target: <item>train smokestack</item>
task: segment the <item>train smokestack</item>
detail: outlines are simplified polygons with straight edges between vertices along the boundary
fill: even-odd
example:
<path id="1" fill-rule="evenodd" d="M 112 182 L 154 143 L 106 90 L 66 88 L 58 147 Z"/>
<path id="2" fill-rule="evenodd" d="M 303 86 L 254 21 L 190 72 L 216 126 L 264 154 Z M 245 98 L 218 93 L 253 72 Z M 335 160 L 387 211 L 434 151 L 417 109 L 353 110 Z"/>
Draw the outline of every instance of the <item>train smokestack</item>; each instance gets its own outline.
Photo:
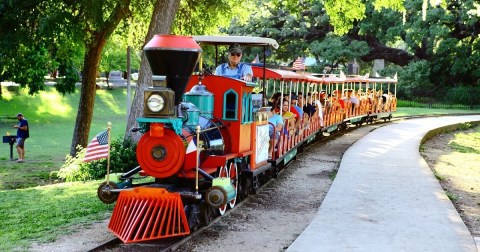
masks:
<path id="1" fill-rule="evenodd" d="M 181 102 L 186 86 L 197 63 L 199 56 L 202 51 L 200 47 L 192 37 L 187 36 L 165 35 L 156 35 L 144 46 L 144 51 L 151 68 L 153 75 L 166 76 L 166 85 L 175 92 L 175 107 Z"/>

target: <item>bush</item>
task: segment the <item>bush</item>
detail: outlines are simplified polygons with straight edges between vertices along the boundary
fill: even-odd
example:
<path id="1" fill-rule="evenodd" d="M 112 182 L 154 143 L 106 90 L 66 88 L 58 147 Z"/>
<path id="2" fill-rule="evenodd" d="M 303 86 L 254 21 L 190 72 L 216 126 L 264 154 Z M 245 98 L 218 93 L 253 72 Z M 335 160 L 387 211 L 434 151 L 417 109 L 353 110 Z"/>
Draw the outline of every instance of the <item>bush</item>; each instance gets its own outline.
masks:
<path id="1" fill-rule="evenodd" d="M 412 99 L 412 97 L 424 95 L 430 96 L 433 89 L 433 85 L 430 81 L 430 68 L 431 66 L 429 62 L 423 60 L 419 61 L 415 61 L 410 63 L 406 66 L 399 72 L 398 76 L 399 80 L 398 82 L 397 97 L 401 98 Z"/>
<path id="2" fill-rule="evenodd" d="M 461 104 L 468 105 L 480 104 L 480 89 L 479 87 L 465 86 L 459 86 L 457 87 L 451 88 L 448 93 L 449 95 L 448 99 L 449 98 L 453 103 L 457 103 Z"/>
<path id="3" fill-rule="evenodd" d="M 87 150 L 80 146 L 77 146 L 77 153 L 75 157 L 70 156 L 72 155 L 67 155 L 65 162 L 60 169 L 57 174 L 58 177 L 68 182 L 75 181 L 84 181 L 90 179 L 90 176 L 85 171 L 83 160 L 86 151 Z"/>
<path id="4" fill-rule="evenodd" d="M 87 163 L 83 163 L 83 159 L 87 150 L 79 146 L 76 158 L 68 155 L 64 164 L 60 169 L 57 176 L 67 181 L 83 181 L 95 179 L 101 179 L 105 177 L 107 170 L 107 159 L 98 160 Z M 136 159 L 136 143 L 135 143 L 129 139 L 125 140 L 120 138 L 111 142 L 110 151 L 110 173 L 119 173 L 127 171 L 139 165 Z"/>

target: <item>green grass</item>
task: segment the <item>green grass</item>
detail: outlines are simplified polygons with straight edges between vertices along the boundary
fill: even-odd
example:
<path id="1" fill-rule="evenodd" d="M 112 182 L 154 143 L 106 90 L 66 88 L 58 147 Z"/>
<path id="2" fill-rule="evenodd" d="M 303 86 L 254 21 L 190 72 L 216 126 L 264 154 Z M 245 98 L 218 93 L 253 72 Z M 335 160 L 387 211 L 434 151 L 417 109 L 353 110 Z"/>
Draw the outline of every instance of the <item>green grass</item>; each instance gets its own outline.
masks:
<path id="1" fill-rule="evenodd" d="M 458 200 L 458 196 L 451 192 L 447 190 L 445 190 L 445 192 L 447 196 L 450 200 L 450 201 L 455 202 Z"/>
<path id="2" fill-rule="evenodd" d="M 16 131 L 12 126 L 17 123 L 15 116 L 18 112 L 22 112 L 29 121 L 30 133 L 30 138 L 26 140 L 25 146 L 26 152 L 25 158 L 27 162 L 20 164 L 10 161 L 9 144 L 0 145 L 0 189 L 9 189 L 24 188 L 36 185 L 48 184 L 52 182 L 49 177 L 51 171 L 58 170 L 63 163 L 67 154 L 69 154 L 78 107 L 79 95 L 79 89 L 76 93 L 63 96 L 52 87 L 47 87 L 46 91 L 34 96 L 27 95 L 25 89 L 17 94 L 3 89 L 3 97 L 0 101 L 0 135 L 8 134 L 15 135 Z M 98 90 L 97 93 L 89 139 L 98 133 L 107 128 L 107 122 L 112 122 L 112 138 L 122 137 L 126 127 L 126 89 L 115 89 L 113 90 Z M 18 158 L 14 145 L 14 158 Z"/>
<path id="3" fill-rule="evenodd" d="M 26 142 L 26 162 L 21 164 L 10 161 L 9 144 L 3 144 L 0 148 L 0 197 L 3 201 L 0 205 L 0 222 L 3 226 L 0 230 L 0 251 L 7 251 L 15 249 L 26 250 L 33 240 L 42 242 L 54 240 L 60 235 L 70 232 L 73 225 L 107 218 L 113 207 L 104 205 L 96 198 L 96 190 L 101 181 L 95 181 L 83 183 L 64 183 L 53 185 L 45 185 L 59 182 L 49 177 L 50 173 L 59 169 L 70 150 L 79 98 L 79 89 L 76 93 L 63 96 L 52 87 L 47 87 L 46 91 L 34 96 L 27 95 L 26 91 L 13 92 L 3 89 L 3 96 L 0 100 L 0 132 L 3 136 L 8 132 L 13 135 L 17 132 L 11 127 L 17 123 L 15 115 L 21 111 L 29 121 L 30 131 L 30 137 Z M 98 90 L 89 139 L 107 127 L 107 122 L 112 122 L 112 138 L 123 136 L 126 125 L 126 89 L 115 89 L 113 90 Z M 14 158 L 18 157 L 14 146 Z"/>
<path id="4" fill-rule="evenodd" d="M 0 197 L 3 201 L 0 205 L 0 218 L 2 225 L 0 232 L 0 251 L 23 250 L 27 250 L 33 240 L 41 242 L 53 241 L 56 237 L 75 231 L 71 228 L 73 225 L 91 223 L 97 220 L 108 218 L 108 214 L 112 211 L 114 205 L 106 205 L 100 202 L 96 197 L 96 191 L 99 181 L 67 183 L 15 190 L 6 190 L 0 191 Z"/>
<path id="5" fill-rule="evenodd" d="M 476 113 L 480 114 L 480 110 L 472 110 L 450 109 L 434 109 L 428 108 L 408 107 L 398 107 L 396 112 L 394 113 L 394 117 L 405 116 L 429 115 L 438 115 L 459 114 L 469 114 Z"/>
<path id="6" fill-rule="evenodd" d="M 452 140 L 449 144 L 452 148 L 461 153 L 480 154 L 480 127 L 476 127 L 476 132 L 469 133 L 467 134 L 463 133 L 459 133 L 455 134 L 455 139 Z"/>

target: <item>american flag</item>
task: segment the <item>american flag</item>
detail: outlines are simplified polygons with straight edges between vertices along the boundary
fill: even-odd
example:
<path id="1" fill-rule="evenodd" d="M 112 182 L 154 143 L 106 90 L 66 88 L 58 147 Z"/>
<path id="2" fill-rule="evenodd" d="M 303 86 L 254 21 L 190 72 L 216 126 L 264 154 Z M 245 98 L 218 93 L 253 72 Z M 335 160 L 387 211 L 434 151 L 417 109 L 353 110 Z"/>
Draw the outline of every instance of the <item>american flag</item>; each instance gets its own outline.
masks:
<path id="1" fill-rule="evenodd" d="M 97 160 L 103 158 L 107 158 L 109 154 L 108 132 L 108 130 L 106 130 L 96 135 L 87 146 L 86 153 L 83 161 L 85 162 L 89 162 L 95 160 Z"/>
<path id="2" fill-rule="evenodd" d="M 305 70 L 304 58 L 300 57 L 299 57 L 294 61 L 292 69 L 293 68 L 295 70 Z"/>

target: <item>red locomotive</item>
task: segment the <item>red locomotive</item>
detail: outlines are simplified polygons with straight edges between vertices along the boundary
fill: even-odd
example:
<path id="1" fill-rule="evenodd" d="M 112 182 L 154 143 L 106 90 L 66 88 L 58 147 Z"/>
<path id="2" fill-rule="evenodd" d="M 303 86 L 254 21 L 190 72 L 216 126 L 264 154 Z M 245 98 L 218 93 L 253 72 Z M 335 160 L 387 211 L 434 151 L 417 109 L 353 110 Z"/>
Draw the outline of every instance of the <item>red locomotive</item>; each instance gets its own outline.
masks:
<path id="1" fill-rule="evenodd" d="M 339 97 L 323 97 L 324 107 L 317 107 L 317 113 L 297 119 L 298 129 L 292 132 L 282 130 L 278 132 L 268 120 L 268 109 L 262 106 L 267 94 L 278 91 L 282 94 L 305 94 L 304 104 L 316 99 L 321 100 L 321 93 L 331 93 L 341 85 L 344 91 L 346 85 L 351 89 L 366 87 L 372 81 L 365 78 L 352 79 L 329 76 L 316 76 L 284 70 L 253 66 L 254 76 L 262 79 L 263 83 L 259 84 L 222 76 L 198 74 L 192 75 L 202 51 L 198 43 L 205 45 L 221 46 L 238 43 L 244 46 L 256 46 L 277 48 L 278 44 L 272 39 L 254 37 L 206 36 L 187 37 L 168 35 L 157 35 L 145 46 L 144 51 L 152 70 L 153 86 L 144 89 L 144 117 L 137 119 L 142 136 L 137 147 L 137 158 L 140 166 L 121 176 L 120 182 L 115 183 L 110 181 L 101 185 L 98 191 L 99 198 L 108 204 L 117 200 L 108 228 L 124 242 L 135 242 L 189 234 L 191 229 L 207 224 L 215 215 L 223 215 L 228 208 L 233 208 L 238 201 L 253 193 L 264 180 L 276 176 L 282 166 L 294 158 L 302 146 L 322 136 L 322 132 L 331 132 L 352 123 L 370 122 L 378 118 L 390 118 L 395 105 L 381 106 L 368 97 L 357 104 L 353 101 L 346 101 L 342 108 L 338 103 Z M 139 172 L 154 177 L 155 183 L 132 188 L 130 176 Z M 269 131 L 270 127 L 274 128 L 274 136 L 279 136 L 274 148 L 268 148 L 272 143 Z M 253 89 L 261 85 L 262 94 L 256 94 Z M 380 80 L 377 82 L 396 83 L 396 81 Z"/>

